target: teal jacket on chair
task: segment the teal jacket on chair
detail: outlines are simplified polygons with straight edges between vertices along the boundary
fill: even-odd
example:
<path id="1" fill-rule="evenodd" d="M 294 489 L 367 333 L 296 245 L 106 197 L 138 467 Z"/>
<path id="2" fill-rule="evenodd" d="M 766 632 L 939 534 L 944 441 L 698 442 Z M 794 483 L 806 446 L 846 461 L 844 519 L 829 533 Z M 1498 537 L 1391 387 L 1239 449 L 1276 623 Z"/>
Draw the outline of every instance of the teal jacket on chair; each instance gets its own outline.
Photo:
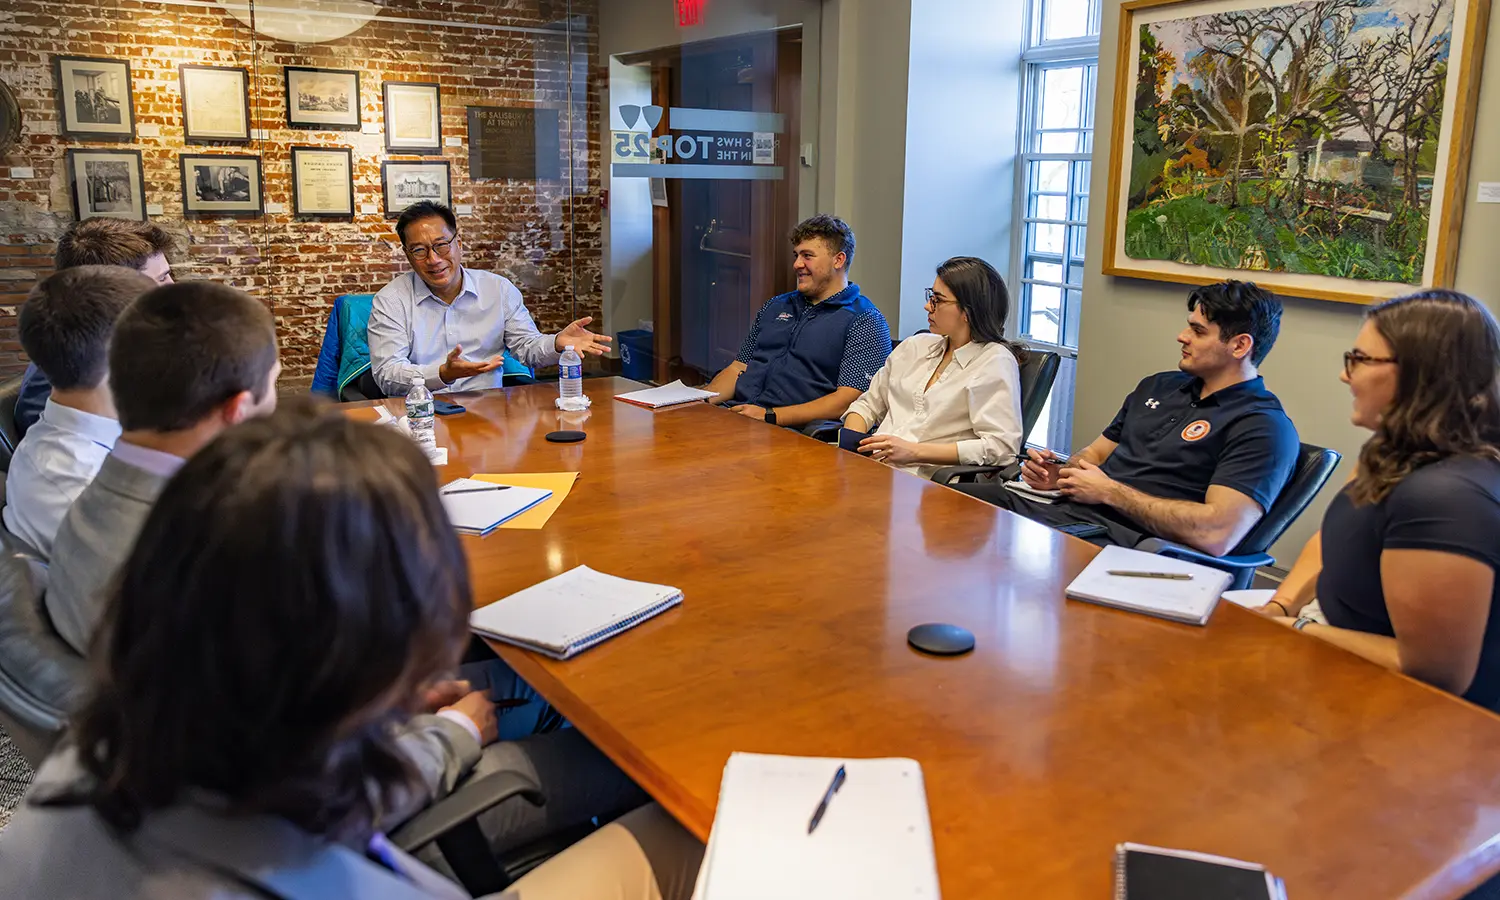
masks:
<path id="1" fill-rule="evenodd" d="M 311 390 L 338 400 L 343 390 L 371 368 L 367 329 L 374 293 L 340 295 L 336 298 L 328 320 L 314 376 Z M 517 375 L 532 376 L 534 371 L 515 360 L 507 350 L 504 355 L 503 375 L 508 376 Z"/>

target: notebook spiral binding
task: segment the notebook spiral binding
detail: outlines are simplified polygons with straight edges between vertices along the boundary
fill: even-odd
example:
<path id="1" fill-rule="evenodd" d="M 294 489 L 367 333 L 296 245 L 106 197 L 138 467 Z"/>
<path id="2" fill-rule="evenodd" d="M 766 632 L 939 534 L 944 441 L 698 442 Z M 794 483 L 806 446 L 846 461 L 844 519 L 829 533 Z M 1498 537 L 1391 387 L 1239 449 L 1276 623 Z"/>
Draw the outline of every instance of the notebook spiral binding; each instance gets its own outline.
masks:
<path id="1" fill-rule="evenodd" d="M 1114 900 L 1127 900 L 1126 871 L 1126 850 L 1124 845 L 1117 845 L 1115 853 L 1115 875 Z"/>
<path id="2" fill-rule="evenodd" d="M 648 608 L 606 627 L 584 635 L 578 641 L 570 640 L 562 656 L 566 658 L 587 649 L 644 620 L 648 619 L 681 602 L 684 596 L 680 592 Z"/>

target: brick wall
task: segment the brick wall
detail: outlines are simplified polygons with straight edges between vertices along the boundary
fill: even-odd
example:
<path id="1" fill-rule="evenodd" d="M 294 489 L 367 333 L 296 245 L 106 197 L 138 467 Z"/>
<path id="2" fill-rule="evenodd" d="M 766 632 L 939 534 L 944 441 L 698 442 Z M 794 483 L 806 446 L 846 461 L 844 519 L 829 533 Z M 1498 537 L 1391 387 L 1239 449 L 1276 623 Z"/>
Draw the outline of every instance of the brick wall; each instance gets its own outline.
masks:
<path id="1" fill-rule="evenodd" d="M 21 98 L 25 123 L 21 143 L 0 154 L 0 377 L 17 373 L 26 364 L 16 336 L 16 309 L 32 283 L 49 270 L 53 242 L 74 216 L 63 159 L 66 148 L 142 150 L 147 204 L 161 204 L 163 213 L 149 217 L 176 235 L 181 249 L 172 262 L 179 278 L 211 278 L 249 290 L 268 304 L 277 320 L 288 384 L 309 382 L 332 299 L 341 293 L 374 291 L 407 267 L 382 204 L 381 160 L 423 158 L 384 151 L 382 80 L 439 82 L 444 134 L 463 139 L 464 147 L 445 147 L 455 204 L 473 204 L 473 214 L 460 219 L 468 266 L 501 272 L 517 284 L 543 331 L 559 329 L 577 315 L 600 316 L 602 256 L 596 0 L 489 0 L 485 3 L 389 0 L 381 16 L 441 21 L 443 26 L 376 20 L 348 37 L 321 44 L 296 44 L 260 37 L 221 9 L 144 0 L 100 0 L 86 4 L 8 0 L 0 10 L 0 75 Z M 554 107 L 560 110 L 563 179 L 559 181 L 468 180 L 466 105 Z M 60 135 L 53 69 L 53 54 L 130 60 L 138 137 L 130 144 L 85 141 Z M 184 144 L 178 68 L 184 62 L 249 68 L 251 125 L 267 132 L 249 146 Z M 184 218 L 178 155 L 182 153 L 253 153 L 262 156 L 264 202 L 284 204 L 287 212 L 252 218 Z M 286 127 L 283 72 L 285 64 L 359 70 L 363 124 L 377 133 L 296 131 Z M 353 147 L 356 206 L 370 204 L 350 221 L 293 218 L 289 148 L 292 144 Z M 9 167 L 32 167 L 35 177 L 15 179 Z M 571 6 L 571 40 L 561 30 L 560 19 Z"/>

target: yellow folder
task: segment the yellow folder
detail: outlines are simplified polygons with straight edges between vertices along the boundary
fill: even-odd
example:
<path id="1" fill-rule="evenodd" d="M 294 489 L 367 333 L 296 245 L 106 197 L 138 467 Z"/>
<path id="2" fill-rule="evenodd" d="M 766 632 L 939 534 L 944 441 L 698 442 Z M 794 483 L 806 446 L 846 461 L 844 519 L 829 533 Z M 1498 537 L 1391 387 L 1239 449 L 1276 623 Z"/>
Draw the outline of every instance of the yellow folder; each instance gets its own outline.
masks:
<path id="1" fill-rule="evenodd" d="M 577 477 L 577 471 L 556 473 L 491 474 L 474 474 L 471 478 L 481 481 L 512 486 L 548 489 L 553 492 L 550 498 L 501 525 L 502 529 L 541 530 L 569 493 Z"/>

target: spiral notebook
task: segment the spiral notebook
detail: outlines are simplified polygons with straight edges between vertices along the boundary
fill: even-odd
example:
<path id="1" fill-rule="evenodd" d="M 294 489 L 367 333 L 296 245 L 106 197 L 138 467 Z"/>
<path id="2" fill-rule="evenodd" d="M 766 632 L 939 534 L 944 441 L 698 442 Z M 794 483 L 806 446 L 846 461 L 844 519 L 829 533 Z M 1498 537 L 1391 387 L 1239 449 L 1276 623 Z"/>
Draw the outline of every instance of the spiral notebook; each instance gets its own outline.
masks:
<path id="1" fill-rule="evenodd" d="M 1211 615 L 1219 598 L 1233 581 L 1229 572 L 1168 557 L 1110 545 L 1103 549 L 1067 588 L 1066 597 L 1147 614 L 1189 624 L 1204 625 Z M 1175 578 L 1148 577 L 1152 574 L 1179 576 Z"/>
<path id="2" fill-rule="evenodd" d="M 684 597 L 679 588 L 633 581 L 601 573 L 582 565 L 471 612 L 469 625 L 474 632 L 558 659 L 567 659 L 680 603 Z"/>
<path id="3" fill-rule="evenodd" d="M 1126 843 L 1116 847 L 1116 900 L 1258 900 L 1287 900 L 1284 883 L 1258 864 L 1207 854 Z"/>

